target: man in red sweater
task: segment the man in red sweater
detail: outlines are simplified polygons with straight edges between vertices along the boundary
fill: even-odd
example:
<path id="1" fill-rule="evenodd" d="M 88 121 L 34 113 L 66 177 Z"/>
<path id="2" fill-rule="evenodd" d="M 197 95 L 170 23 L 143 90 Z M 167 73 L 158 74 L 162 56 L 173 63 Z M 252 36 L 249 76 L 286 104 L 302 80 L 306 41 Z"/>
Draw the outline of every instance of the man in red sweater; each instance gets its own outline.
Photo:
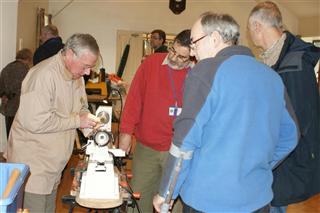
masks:
<path id="1" fill-rule="evenodd" d="M 134 134 L 136 138 L 137 142 L 133 156 L 133 173 L 132 186 L 134 191 L 142 193 L 138 204 L 142 212 L 153 212 L 152 200 L 158 189 L 164 163 L 170 147 L 173 134 L 173 122 L 181 111 L 185 80 L 192 65 L 190 58 L 190 30 L 184 30 L 176 36 L 173 44 L 168 53 L 156 53 L 146 58 L 143 63 L 139 67 L 133 80 L 126 100 L 120 125 L 120 148 L 127 152 L 131 149 L 132 135 Z"/>

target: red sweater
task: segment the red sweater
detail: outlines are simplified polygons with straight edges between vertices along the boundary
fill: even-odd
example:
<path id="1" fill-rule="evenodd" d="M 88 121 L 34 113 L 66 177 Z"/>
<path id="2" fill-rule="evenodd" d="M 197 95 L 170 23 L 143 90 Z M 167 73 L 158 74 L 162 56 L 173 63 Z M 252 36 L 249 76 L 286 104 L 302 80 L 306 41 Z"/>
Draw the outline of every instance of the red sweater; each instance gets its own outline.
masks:
<path id="1" fill-rule="evenodd" d="M 156 53 L 147 57 L 138 69 L 133 80 L 128 93 L 121 120 L 120 129 L 121 133 L 135 134 L 137 140 L 146 146 L 159 151 L 168 151 L 170 147 L 173 134 L 173 125 L 174 117 L 169 116 L 169 107 L 175 105 L 175 99 L 171 81 L 170 78 L 170 72 L 174 83 L 175 91 L 178 101 L 178 107 L 182 106 L 183 91 L 184 81 L 189 68 L 187 68 L 180 70 L 174 70 L 163 63 L 163 62 L 168 53 Z"/>

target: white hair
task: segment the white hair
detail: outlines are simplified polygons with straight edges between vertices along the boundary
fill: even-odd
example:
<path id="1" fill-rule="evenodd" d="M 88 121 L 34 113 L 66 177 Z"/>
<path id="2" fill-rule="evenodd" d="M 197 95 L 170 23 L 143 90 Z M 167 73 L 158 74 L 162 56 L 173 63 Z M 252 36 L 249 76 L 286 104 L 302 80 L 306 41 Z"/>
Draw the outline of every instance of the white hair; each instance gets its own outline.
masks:
<path id="1" fill-rule="evenodd" d="M 211 12 L 207 12 L 201 15 L 201 23 L 203 32 L 207 34 L 210 34 L 216 31 L 219 33 L 225 43 L 236 44 L 237 44 L 240 36 L 240 31 L 239 33 L 240 28 L 238 24 L 234 19 L 232 16 L 225 14 L 216 14 Z"/>

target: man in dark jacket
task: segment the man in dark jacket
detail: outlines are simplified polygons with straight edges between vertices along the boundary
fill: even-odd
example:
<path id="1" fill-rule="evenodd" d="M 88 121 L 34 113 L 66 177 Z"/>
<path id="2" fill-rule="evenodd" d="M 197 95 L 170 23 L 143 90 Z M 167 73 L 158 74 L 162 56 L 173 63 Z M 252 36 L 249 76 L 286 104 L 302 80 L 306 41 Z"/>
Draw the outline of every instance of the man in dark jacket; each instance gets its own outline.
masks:
<path id="1" fill-rule="evenodd" d="M 40 38 L 42 43 L 37 49 L 34 54 L 33 59 L 33 65 L 35 65 L 44 60 L 54 55 L 61 49 L 65 46 L 64 45 L 60 36 L 59 35 L 57 27 L 53 25 L 45 25 L 41 30 L 41 36 Z"/>
<path id="2" fill-rule="evenodd" d="M 272 203 L 274 212 L 285 212 L 287 205 L 303 201 L 320 192 L 320 117 L 319 94 L 318 86 L 316 80 L 314 68 L 320 57 L 320 49 L 309 43 L 304 42 L 287 31 L 283 31 L 281 12 L 275 3 L 266 1 L 259 3 L 251 12 L 248 23 L 248 28 L 252 39 L 255 45 L 262 48 L 264 51 L 261 56 L 264 62 L 278 72 L 282 79 L 287 89 L 292 104 L 297 117 L 301 134 L 299 143 L 295 150 L 277 167 L 273 170 L 274 180 L 273 186 L 274 196 Z"/>

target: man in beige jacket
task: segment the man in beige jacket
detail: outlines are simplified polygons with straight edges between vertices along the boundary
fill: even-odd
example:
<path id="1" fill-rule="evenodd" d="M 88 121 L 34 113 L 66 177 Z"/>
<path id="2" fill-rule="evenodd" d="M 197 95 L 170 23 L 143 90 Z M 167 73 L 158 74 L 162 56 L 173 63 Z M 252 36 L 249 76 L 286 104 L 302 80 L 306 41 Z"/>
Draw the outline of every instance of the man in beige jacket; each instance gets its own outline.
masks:
<path id="1" fill-rule="evenodd" d="M 30 168 L 31 175 L 27 180 L 25 189 L 24 208 L 28 208 L 32 212 L 55 212 L 55 202 L 57 189 L 60 181 L 61 173 L 68 161 L 72 152 L 75 136 L 75 128 L 92 128 L 96 125 L 87 108 L 87 101 L 84 82 L 82 76 L 90 74 L 90 69 L 95 66 L 99 53 L 99 48 L 95 39 L 90 34 L 75 34 L 67 40 L 64 49 L 46 61 L 35 66 L 28 73 L 22 84 L 20 104 L 10 132 L 6 154 L 7 161 L 27 164 Z"/>

